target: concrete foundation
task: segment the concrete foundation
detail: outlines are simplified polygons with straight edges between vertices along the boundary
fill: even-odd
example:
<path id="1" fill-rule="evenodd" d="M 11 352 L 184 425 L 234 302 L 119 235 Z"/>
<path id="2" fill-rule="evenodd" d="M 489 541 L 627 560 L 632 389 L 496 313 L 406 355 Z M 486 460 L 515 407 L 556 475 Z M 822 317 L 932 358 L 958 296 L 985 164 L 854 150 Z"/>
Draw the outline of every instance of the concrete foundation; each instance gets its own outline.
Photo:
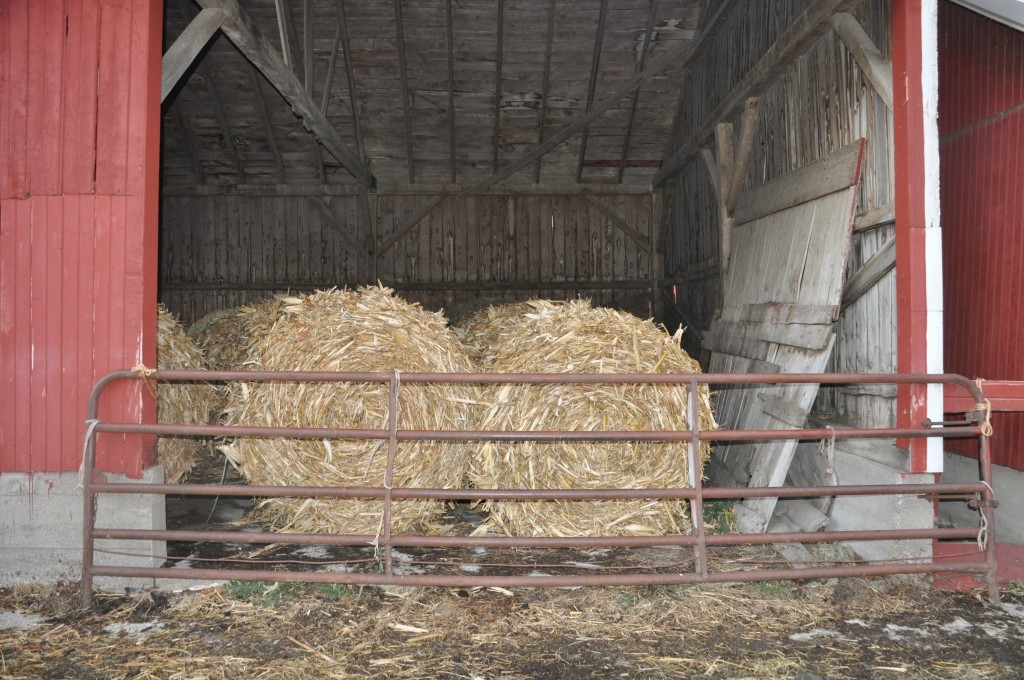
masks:
<path id="1" fill-rule="evenodd" d="M 28 583 L 53 583 L 63 580 L 79 580 L 81 575 L 83 499 L 76 472 L 60 473 L 0 473 L 0 587 Z M 97 506 L 97 527 L 165 529 L 165 504 L 163 495 L 139 495 L 101 494 Z M 131 566 L 160 566 L 166 553 L 165 543 L 158 541 L 96 541 L 95 563 Z M 96 588 L 113 591 L 154 586 L 153 579 L 132 579 L 101 577 L 96 580 Z M 110 482 L 125 481 L 163 483 L 163 468 L 155 467 L 145 471 L 142 480 L 128 480 L 121 475 L 107 474 Z"/>
<path id="2" fill-rule="evenodd" d="M 829 513 L 828 530 L 898 529 L 923 529 L 935 526 L 934 508 L 931 502 L 914 496 L 848 496 L 836 498 Z M 840 484 L 846 485 L 877 484 L 926 484 L 934 481 L 934 476 L 929 474 L 911 474 L 899 469 L 900 460 L 887 461 L 880 455 L 870 458 L 853 451 L 843 450 L 837 442 L 834 463 L 835 471 Z M 932 555 L 932 541 L 927 540 L 911 541 L 875 541 L 853 542 L 845 544 L 864 560 L 909 560 L 930 559 Z"/>
<path id="3" fill-rule="evenodd" d="M 995 530 L 996 540 L 1003 543 L 1024 544 L 1024 472 L 1001 466 L 993 465 L 993 489 L 1000 506 L 995 510 Z M 945 455 L 943 481 L 952 483 L 961 482 L 973 482 L 979 480 L 979 468 L 976 460 L 947 452 Z M 946 526 L 979 526 L 979 512 L 969 508 L 966 502 L 944 502 L 940 504 L 940 521 Z"/>

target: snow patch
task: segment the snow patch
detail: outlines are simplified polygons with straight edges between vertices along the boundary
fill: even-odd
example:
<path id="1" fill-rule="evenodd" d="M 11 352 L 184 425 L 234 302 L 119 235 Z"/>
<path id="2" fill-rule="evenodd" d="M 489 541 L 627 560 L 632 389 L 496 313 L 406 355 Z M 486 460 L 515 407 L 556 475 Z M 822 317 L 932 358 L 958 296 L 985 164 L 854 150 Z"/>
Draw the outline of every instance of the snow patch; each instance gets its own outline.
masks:
<path id="1" fill-rule="evenodd" d="M 974 626 L 972 624 L 959 617 L 950 622 L 940 626 L 941 630 L 948 633 L 954 633 L 968 630 Z"/>
<path id="2" fill-rule="evenodd" d="M 900 641 L 905 639 L 906 635 L 910 634 L 925 638 L 933 636 L 929 631 L 916 628 L 901 626 L 894 624 L 886 624 L 885 631 L 889 638 L 894 641 Z"/>
<path id="3" fill-rule="evenodd" d="M 789 639 L 796 642 L 802 642 L 814 640 L 814 639 L 824 637 L 837 637 L 839 634 L 835 631 L 824 629 L 813 629 L 813 630 L 801 633 L 790 634 Z"/>
<path id="4" fill-rule="evenodd" d="M 296 551 L 297 554 L 312 559 L 325 559 L 329 557 L 329 554 L 327 550 L 324 546 L 312 545 L 308 546 L 304 546 Z"/>
<path id="5" fill-rule="evenodd" d="M 158 632 L 164 629 L 164 624 L 158 621 L 154 620 L 153 621 L 140 623 L 121 623 L 111 624 L 103 628 L 104 632 L 112 634 L 129 635 L 141 640 L 153 633 Z"/>
<path id="6" fill-rule="evenodd" d="M 865 628 L 870 628 L 870 625 L 860 619 L 851 619 L 844 622 L 851 625 L 856 625 Z"/>
<path id="7" fill-rule="evenodd" d="M 0 611 L 0 631 L 11 629 L 27 630 L 37 627 L 43 622 L 44 618 L 40 615 L 13 611 Z"/>

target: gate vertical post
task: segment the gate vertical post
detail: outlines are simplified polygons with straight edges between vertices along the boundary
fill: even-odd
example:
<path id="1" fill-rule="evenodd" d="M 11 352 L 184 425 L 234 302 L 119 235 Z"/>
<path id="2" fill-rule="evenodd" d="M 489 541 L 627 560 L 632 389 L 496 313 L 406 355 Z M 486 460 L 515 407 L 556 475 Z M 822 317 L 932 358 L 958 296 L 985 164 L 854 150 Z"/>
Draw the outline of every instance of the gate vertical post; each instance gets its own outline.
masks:
<path id="1" fill-rule="evenodd" d="M 696 542 L 694 546 L 696 571 L 703 579 L 708 576 L 707 554 L 705 538 L 703 505 L 702 472 L 700 449 L 700 431 L 698 402 L 697 404 L 698 384 L 696 377 L 691 377 L 687 396 L 688 422 L 691 433 L 688 456 L 690 482 L 695 491 L 695 496 L 690 500 L 691 518 Z"/>

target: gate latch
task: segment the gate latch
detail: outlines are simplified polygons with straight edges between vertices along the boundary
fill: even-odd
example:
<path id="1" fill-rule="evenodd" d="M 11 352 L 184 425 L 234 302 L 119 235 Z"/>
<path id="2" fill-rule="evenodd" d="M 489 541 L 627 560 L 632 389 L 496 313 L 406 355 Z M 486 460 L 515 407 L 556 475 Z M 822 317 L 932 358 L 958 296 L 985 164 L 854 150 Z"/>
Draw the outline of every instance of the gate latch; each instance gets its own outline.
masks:
<path id="1" fill-rule="evenodd" d="M 968 502 L 968 507 L 973 509 L 990 508 L 998 508 L 1000 502 L 996 499 L 989 500 L 981 499 L 973 499 Z"/>

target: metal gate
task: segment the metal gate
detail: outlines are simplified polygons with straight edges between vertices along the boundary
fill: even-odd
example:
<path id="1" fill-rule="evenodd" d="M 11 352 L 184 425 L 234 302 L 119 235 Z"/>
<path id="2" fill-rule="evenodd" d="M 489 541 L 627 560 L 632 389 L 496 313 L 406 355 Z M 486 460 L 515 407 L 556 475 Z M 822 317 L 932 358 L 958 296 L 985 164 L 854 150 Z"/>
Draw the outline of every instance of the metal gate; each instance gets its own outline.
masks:
<path id="1" fill-rule="evenodd" d="M 994 507 L 986 400 L 979 386 L 960 375 L 826 374 L 491 374 L 172 371 L 139 372 L 123 370 L 110 373 L 95 384 L 88 405 L 88 426 L 82 467 L 84 494 L 82 605 L 90 606 L 95 576 L 461 587 L 484 586 L 514 587 L 651 585 L 935 573 L 972 573 L 985 576 L 991 601 L 997 601 Z M 380 440 L 388 442 L 385 476 L 378 485 L 359 487 L 307 487 L 193 484 L 113 483 L 95 473 L 96 435 L 101 434 Z M 464 442 L 506 441 L 686 442 L 690 486 L 681 488 L 609 489 L 411 488 L 391 485 L 398 442 L 420 440 Z M 692 429 L 669 431 L 542 431 L 416 430 L 401 428 L 397 406 L 402 385 L 425 383 L 528 384 L 679 384 L 689 386 L 688 419 Z M 701 442 L 838 439 L 914 439 L 931 437 L 973 438 L 979 441 L 979 480 L 971 483 L 850 485 L 797 487 L 721 488 L 703 487 L 699 466 Z M 104 422 L 98 418 L 101 396 L 111 383 L 126 380 L 182 382 L 240 381 L 339 382 L 383 383 L 389 386 L 388 427 L 381 429 L 300 428 L 126 423 Z M 786 430 L 701 430 L 698 425 L 698 387 L 791 383 L 850 384 L 957 385 L 971 395 L 976 406 L 962 421 L 926 422 L 906 428 L 798 429 Z M 392 534 L 388 523 L 392 501 L 405 499 L 534 501 L 559 500 L 687 499 L 693 528 L 689 533 L 643 536 L 536 537 Z M 208 530 L 152 530 L 94 526 L 98 494 L 133 494 L 380 499 L 384 511 L 380 536 Z M 980 511 L 979 527 L 773 533 L 769 534 L 706 533 L 705 504 L 719 499 L 839 497 L 885 495 L 967 500 Z M 320 571 L 146 567 L 94 564 L 97 539 L 337 546 L 376 546 L 382 554 L 372 573 Z M 527 575 L 472 574 L 458 568 L 465 563 L 450 562 L 456 573 L 396 573 L 393 557 L 394 548 L 474 549 L 487 548 L 574 549 L 609 548 L 630 549 L 670 545 L 692 551 L 692 568 L 681 570 L 596 573 L 590 568 L 574 573 Z M 708 549 L 723 546 L 924 539 L 977 539 L 984 549 L 984 561 L 894 562 L 723 572 L 709 567 Z"/>

